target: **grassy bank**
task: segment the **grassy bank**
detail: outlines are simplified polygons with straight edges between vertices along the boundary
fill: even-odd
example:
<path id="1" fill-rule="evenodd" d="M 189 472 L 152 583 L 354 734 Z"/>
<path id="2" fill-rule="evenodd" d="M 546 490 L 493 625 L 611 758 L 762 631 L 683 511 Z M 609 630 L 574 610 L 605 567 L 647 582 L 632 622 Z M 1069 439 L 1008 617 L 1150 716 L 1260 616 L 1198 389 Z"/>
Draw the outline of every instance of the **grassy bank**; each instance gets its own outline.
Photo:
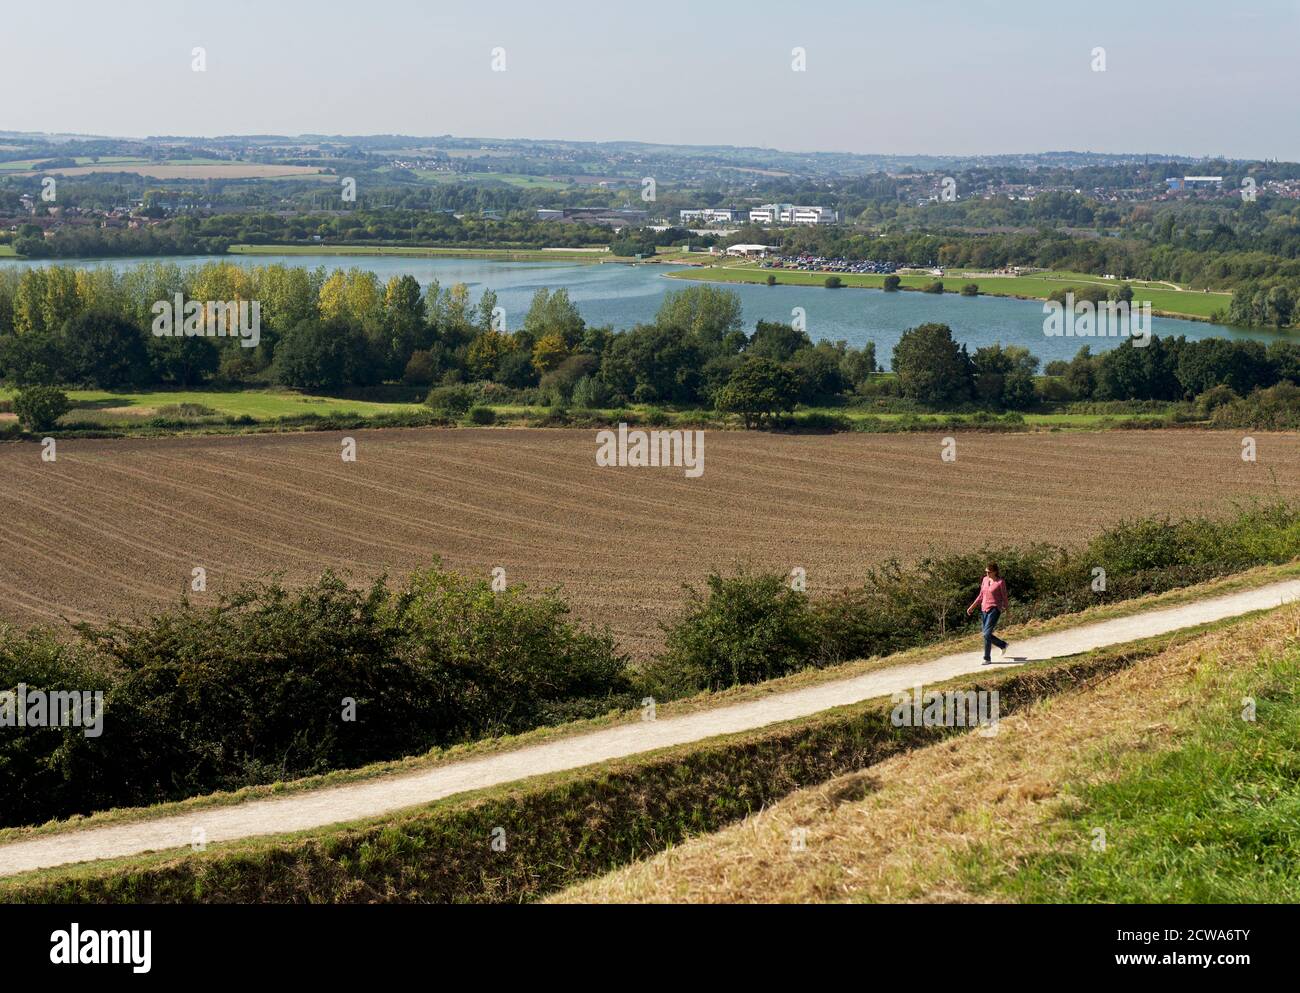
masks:
<path id="1" fill-rule="evenodd" d="M 1011 297 L 1032 300 L 1046 300 L 1052 293 L 1067 287 L 1094 284 L 1109 287 L 1117 285 L 1117 281 L 1101 279 L 1095 276 L 1045 273 L 1028 276 L 990 276 L 983 274 L 948 273 L 943 278 L 945 292 L 958 293 L 963 285 L 973 282 L 978 284 L 981 295 Z M 1174 289 L 1164 284 L 1134 283 L 1136 302 L 1150 301 L 1154 314 L 1207 321 L 1215 310 L 1227 310 L 1232 294 Z M 673 278 L 724 283 L 765 284 L 769 276 L 775 277 L 778 285 L 809 286 L 822 287 L 829 273 L 779 269 L 763 269 L 751 263 L 743 265 L 698 267 L 670 273 Z M 845 287 L 882 289 L 886 276 L 879 274 L 837 274 Z M 932 275 L 901 275 L 900 280 L 903 290 L 919 291 L 937 280 Z"/>
<path id="2" fill-rule="evenodd" d="M 991 739 L 976 735 L 894 756 L 878 765 L 800 792 L 737 825 L 568 891 L 559 899 L 584 902 L 1086 901 L 1091 902 L 1295 902 L 1300 896 L 1297 826 L 1300 704 L 1295 690 L 1300 664 L 1295 638 L 1300 611 L 1293 607 L 1225 625 L 1190 641 L 1178 641 L 1076 691 L 1042 699 L 1004 721 Z M 806 831 L 804 851 L 791 852 L 791 831 Z M 1257 702 L 1255 721 L 1242 720 L 1244 697 Z"/>

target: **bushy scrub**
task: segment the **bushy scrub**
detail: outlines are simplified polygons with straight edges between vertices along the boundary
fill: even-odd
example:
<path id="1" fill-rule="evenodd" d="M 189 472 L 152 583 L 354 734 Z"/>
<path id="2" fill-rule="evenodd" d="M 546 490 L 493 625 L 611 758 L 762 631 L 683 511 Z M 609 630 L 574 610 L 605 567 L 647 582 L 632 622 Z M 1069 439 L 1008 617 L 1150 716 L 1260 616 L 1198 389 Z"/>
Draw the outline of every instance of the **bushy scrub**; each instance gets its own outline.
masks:
<path id="1" fill-rule="evenodd" d="M 22 390 L 18 393 L 13 402 L 13 411 L 16 415 L 21 426 L 30 431 L 45 431 L 53 429 L 60 418 L 71 409 L 71 403 L 66 393 L 54 386 L 35 385 Z"/>
<path id="2" fill-rule="evenodd" d="M 456 418 L 464 416 L 475 402 L 476 395 L 472 387 L 461 385 L 448 385 L 433 388 L 423 402 L 437 413 Z"/>
<path id="3" fill-rule="evenodd" d="M 601 713 L 630 701 L 619 696 L 629 692 L 625 656 L 618 652 L 610 633 L 579 630 L 568 621 L 569 607 L 553 592 L 533 596 L 514 586 L 495 592 L 489 580 L 472 581 L 452 573 L 432 569 L 415 575 L 394 602 L 393 618 L 402 635 L 401 657 L 435 686 L 440 708 L 437 724 L 446 742 L 497 733 L 513 733 L 543 724 Z"/>
<path id="4" fill-rule="evenodd" d="M 1300 427 L 1300 389 L 1289 381 L 1285 381 L 1269 388 L 1256 390 L 1247 397 L 1218 402 L 1209 412 L 1214 427 L 1266 430 L 1295 430 Z"/>
<path id="5" fill-rule="evenodd" d="M 977 630 L 979 615 L 967 616 L 988 560 L 997 561 L 1008 584 L 1016 620 L 1050 618 L 1102 604 L 1183 587 L 1264 564 L 1284 563 L 1300 556 L 1300 512 L 1285 503 L 1247 506 L 1229 518 L 1136 518 L 1108 528 L 1078 550 L 1049 545 L 981 549 L 976 552 L 926 558 L 911 566 L 894 560 L 868 571 L 864 584 L 812 599 L 789 590 L 785 576 L 743 572 L 733 578 L 711 575 L 705 597 L 695 593 L 691 606 L 667 632 L 667 651 L 651 670 L 665 683 L 673 676 L 683 691 L 720 688 L 773 678 L 801 669 L 891 653 L 934 642 L 954 633 Z"/>
<path id="6" fill-rule="evenodd" d="M 70 784 L 68 775 L 75 735 L 85 740 L 82 730 L 63 732 L 41 727 L 6 727 L 0 730 L 0 826 L 42 821 L 73 804 L 76 788 Z M 83 646 L 64 643 L 39 630 L 25 632 L 9 626 L 0 626 L 0 692 L 13 691 L 16 696 L 19 686 L 47 692 L 105 692 L 111 684 L 111 668 Z"/>
<path id="7" fill-rule="evenodd" d="M 631 705 L 625 660 L 608 634 L 578 629 L 567 620 L 567 607 L 550 593 L 535 597 L 520 588 L 494 593 L 489 585 L 431 568 L 395 592 L 383 581 L 358 591 L 329 573 L 309 587 L 292 591 L 275 582 L 250 585 L 211 608 L 185 603 L 140 621 L 80 630 L 80 641 L 65 647 L 44 636 L 9 634 L 0 650 L 0 684 L 105 690 L 103 734 L 87 738 L 80 729 L 6 729 L 0 741 L 0 824 L 32 823 L 80 812 L 161 802 L 423 753 L 431 747 L 526 729 Z"/>
<path id="8" fill-rule="evenodd" d="M 668 689 L 717 689 L 776 678 L 812 665 L 818 657 L 820 637 L 807 593 L 794 591 L 782 575 L 741 573 L 727 578 L 716 572 L 710 575 L 704 592 L 688 587 L 689 602 L 681 618 L 666 630 L 667 651 L 648 672 Z"/>

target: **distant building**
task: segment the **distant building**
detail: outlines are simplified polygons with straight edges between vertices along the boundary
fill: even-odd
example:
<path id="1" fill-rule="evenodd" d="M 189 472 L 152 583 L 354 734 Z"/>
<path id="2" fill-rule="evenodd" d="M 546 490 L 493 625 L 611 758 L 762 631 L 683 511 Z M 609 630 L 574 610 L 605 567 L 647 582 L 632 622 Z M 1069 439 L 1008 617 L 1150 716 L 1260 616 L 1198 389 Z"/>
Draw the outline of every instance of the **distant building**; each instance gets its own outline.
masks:
<path id="1" fill-rule="evenodd" d="M 1223 176 L 1187 176 L 1179 178 L 1170 178 L 1165 180 L 1169 192 L 1179 192 L 1200 187 L 1209 187 L 1220 188 L 1223 183 Z"/>
<path id="2" fill-rule="evenodd" d="M 587 223 L 619 228 L 629 226 L 644 226 L 648 219 L 648 212 L 642 209 L 626 208 L 582 207 L 584 208 L 538 209 L 536 215 L 538 220 L 555 220 L 576 223 Z"/>
<path id="3" fill-rule="evenodd" d="M 829 208 L 788 204 L 767 204 L 750 210 L 749 218 L 752 223 L 765 225 L 782 224 L 832 224 L 838 222 L 838 212 Z"/>
<path id="4" fill-rule="evenodd" d="M 759 244 L 739 244 L 730 246 L 726 250 L 726 254 L 731 256 L 762 257 L 766 256 L 769 252 L 776 251 L 778 247 Z"/>
<path id="5" fill-rule="evenodd" d="M 740 208 L 704 208 L 700 209 L 685 209 L 680 211 L 680 219 L 684 224 L 693 222 L 706 224 L 717 223 L 743 223 L 746 218 L 746 211 Z"/>

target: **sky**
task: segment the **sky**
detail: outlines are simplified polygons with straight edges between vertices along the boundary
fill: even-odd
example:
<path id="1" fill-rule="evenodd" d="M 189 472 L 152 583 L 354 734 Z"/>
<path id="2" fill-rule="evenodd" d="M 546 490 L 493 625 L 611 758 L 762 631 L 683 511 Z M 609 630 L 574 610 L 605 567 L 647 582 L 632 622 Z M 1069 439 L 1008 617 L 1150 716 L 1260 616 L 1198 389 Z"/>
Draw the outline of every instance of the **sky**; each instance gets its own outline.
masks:
<path id="1" fill-rule="evenodd" d="M 1057 150 L 1156 153 L 1300 161 L 1300 0 L 1095 0 L 1066 4 L 1058 0 L 688 0 L 475 0 L 112 0 L 65 0 L 59 4 L 7 3 L 0 19 L 0 129 L 122 136 L 252 134 L 400 134 L 763 146 L 798 151 L 964 155 Z M 195 47 L 205 49 L 206 71 L 193 71 Z M 794 72 L 795 48 L 802 49 L 805 69 Z M 1095 71 L 1097 48 L 1104 49 L 1105 70 Z"/>

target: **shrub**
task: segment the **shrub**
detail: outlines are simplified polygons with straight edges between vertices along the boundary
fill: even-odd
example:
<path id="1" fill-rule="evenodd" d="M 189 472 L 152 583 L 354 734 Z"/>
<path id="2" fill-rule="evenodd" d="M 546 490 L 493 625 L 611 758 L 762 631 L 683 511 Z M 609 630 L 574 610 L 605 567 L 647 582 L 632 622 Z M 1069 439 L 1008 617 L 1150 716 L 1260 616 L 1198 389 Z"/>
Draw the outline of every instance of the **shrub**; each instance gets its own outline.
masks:
<path id="1" fill-rule="evenodd" d="M 961 295 L 967 297 L 974 297 L 979 295 L 979 289 L 977 284 L 973 283 L 970 283 L 963 286 L 960 292 Z"/>
<path id="2" fill-rule="evenodd" d="M 666 652 L 648 670 L 648 676 L 670 691 L 714 690 L 776 678 L 806 667 L 817 654 L 819 637 L 807 594 L 793 590 L 781 575 L 753 574 L 744 571 L 727 579 L 715 571 L 707 579 L 707 595 L 687 586 L 690 602 L 678 622 L 666 628 Z"/>
<path id="3" fill-rule="evenodd" d="M 893 560 L 868 572 L 863 585 L 811 601 L 789 590 L 783 575 L 741 573 L 733 578 L 711 575 L 707 600 L 692 590 L 693 603 L 674 627 L 668 629 L 667 651 L 648 671 L 660 687 L 713 689 L 863 657 L 885 655 L 933 642 L 955 632 L 974 629 L 979 619 L 966 614 L 987 560 L 1000 562 L 1018 620 L 1051 617 L 1096 605 L 1186 586 L 1262 564 L 1288 562 L 1300 553 L 1300 512 L 1286 504 L 1247 506 L 1232 518 L 1136 519 L 1111 526 L 1082 548 L 1073 550 L 1051 545 L 983 549 L 967 553 L 927 558 L 910 567 Z M 1105 590 L 1093 590 L 1096 567 L 1106 571 Z"/>
<path id="4" fill-rule="evenodd" d="M 835 275 L 827 276 L 824 282 L 824 287 L 832 289 L 838 288 L 842 288 L 844 284 L 840 276 Z"/>
<path id="5" fill-rule="evenodd" d="M 71 404 L 66 393 L 55 386 L 30 386 L 19 392 L 13 402 L 13 409 L 21 425 L 29 431 L 47 431 L 53 429 L 61 417 L 71 409 Z"/>
<path id="6" fill-rule="evenodd" d="M 895 274 L 888 274 L 883 281 L 883 289 L 887 292 L 895 292 L 899 290 L 901 285 L 901 277 Z"/>
<path id="7" fill-rule="evenodd" d="M 587 409 L 604 408 L 612 401 L 612 392 L 602 379 L 597 376 L 585 376 L 575 384 L 573 390 L 572 401 L 575 406 Z"/>
<path id="8" fill-rule="evenodd" d="M 1256 390 L 1247 397 L 1226 403 L 1218 403 L 1211 414 L 1213 426 L 1228 427 L 1281 430 L 1295 430 L 1300 427 L 1300 388 L 1287 380 L 1267 389 Z"/>
<path id="9" fill-rule="evenodd" d="M 441 414 L 455 418 L 463 416 L 469 411 L 476 398 L 475 392 L 471 387 L 463 385 L 448 385 L 432 388 L 424 402 L 426 406 Z"/>
<path id="10" fill-rule="evenodd" d="M 632 705 L 624 658 L 607 633 L 578 630 L 567 621 L 567 607 L 551 593 L 531 597 L 521 587 L 495 593 L 487 580 L 470 580 L 435 568 L 414 575 L 403 589 L 392 590 L 382 581 L 358 591 L 328 573 L 315 585 L 292 591 L 272 582 L 249 585 L 209 609 L 185 603 L 139 622 L 80 629 L 81 639 L 69 647 L 48 636 L 0 631 L 0 686 L 104 691 L 104 736 L 87 738 L 81 729 L 10 729 L 0 739 L 0 824 L 31 823 L 93 810 L 155 803 L 422 753 L 431 747 L 603 713 L 612 707 Z M 347 719 L 347 698 L 355 702 L 354 719 Z"/>
<path id="11" fill-rule="evenodd" d="M 944 291 L 944 284 L 940 281 L 936 280 L 928 284 L 923 288 L 923 292 L 933 294 L 942 294 Z"/>
<path id="12" fill-rule="evenodd" d="M 491 425 L 496 422 L 496 413 L 492 408 L 484 406 L 473 406 L 468 413 L 468 419 L 472 424 L 482 426 Z"/>
<path id="13" fill-rule="evenodd" d="M 433 383 L 439 370 L 438 362 L 433 352 L 429 350 L 418 350 L 413 352 L 406 364 L 402 378 L 403 383 L 414 386 L 427 386 Z"/>
<path id="14" fill-rule="evenodd" d="M 1235 391 L 1225 384 L 1219 384 L 1205 391 L 1198 396 L 1196 402 L 1197 410 L 1203 418 L 1210 418 L 1218 408 L 1238 403 L 1241 399 Z"/>
<path id="15" fill-rule="evenodd" d="M 765 281 L 767 286 L 773 286 L 777 285 L 777 277 L 773 274 L 768 274 Z"/>

